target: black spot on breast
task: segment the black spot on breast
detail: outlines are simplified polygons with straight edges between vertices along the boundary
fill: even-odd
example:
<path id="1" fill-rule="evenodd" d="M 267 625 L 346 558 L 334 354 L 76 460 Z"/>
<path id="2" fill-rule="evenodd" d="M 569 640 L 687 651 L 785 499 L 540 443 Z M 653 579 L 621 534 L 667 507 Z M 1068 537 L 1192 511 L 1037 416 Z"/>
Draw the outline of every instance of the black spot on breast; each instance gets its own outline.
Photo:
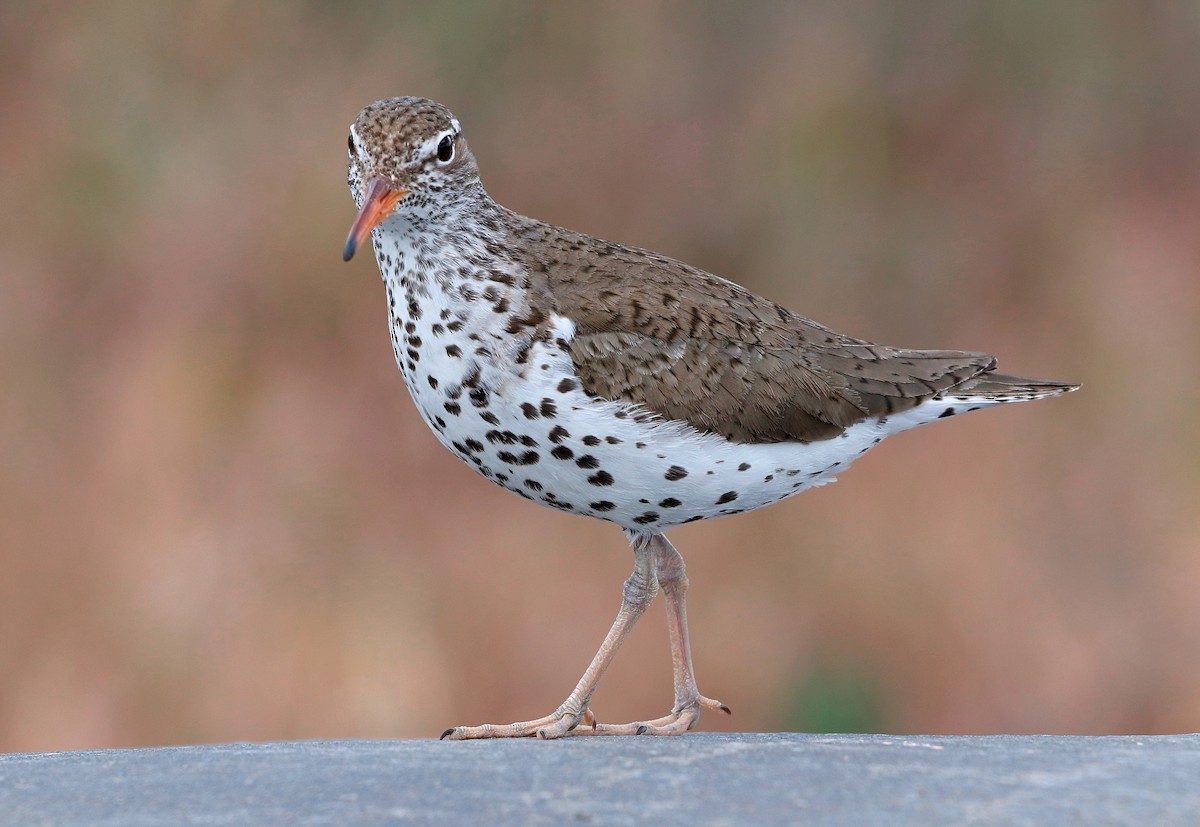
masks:
<path id="1" fill-rule="evenodd" d="M 462 354 L 461 348 L 455 344 L 450 344 L 445 347 L 445 351 L 447 355 L 453 358 L 460 358 Z"/>
<path id="2" fill-rule="evenodd" d="M 556 443 L 560 443 L 562 439 L 571 437 L 568 431 L 560 425 L 555 425 L 548 434 L 549 441 Z"/>
<path id="3" fill-rule="evenodd" d="M 577 459 L 576 463 L 580 468 L 587 469 L 592 469 L 599 466 L 599 462 L 597 458 L 589 454 L 590 455 L 584 455 Z"/>
<path id="4" fill-rule="evenodd" d="M 567 393 L 573 390 L 577 387 L 576 381 L 570 378 L 564 378 L 557 385 L 556 390 L 560 393 Z"/>
<path id="5" fill-rule="evenodd" d="M 938 418 L 944 418 L 949 417 L 955 415 L 956 411 L 954 407 L 949 407 L 940 414 Z"/>
<path id="6" fill-rule="evenodd" d="M 609 435 L 605 437 L 605 441 L 609 444 L 613 445 L 617 445 L 622 444 L 623 440 L 617 437 Z"/>
<path id="7" fill-rule="evenodd" d="M 596 502 L 589 503 L 590 508 L 596 511 L 603 512 L 611 511 L 615 508 L 615 504 L 609 501 L 600 501 Z"/>
<path id="8" fill-rule="evenodd" d="M 468 450 L 474 453 L 482 451 L 484 447 L 483 444 L 476 440 L 468 437 L 464 442 Z"/>
<path id="9" fill-rule="evenodd" d="M 688 471 L 682 467 L 677 465 L 672 465 L 663 476 L 669 481 L 676 481 L 684 478 L 688 475 Z"/>
<path id="10" fill-rule="evenodd" d="M 507 451 L 502 451 L 497 454 L 497 458 L 502 461 L 514 465 L 529 465 L 536 464 L 539 460 L 539 454 L 535 451 L 526 451 L 519 456 Z"/>
<path id="11" fill-rule="evenodd" d="M 583 443 L 588 446 L 595 446 L 600 444 L 600 439 L 595 436 L 591 435 L 585 435 L 582 439 Z"/>
<path id="12" fill-rule="evenodd" d="M 551 450 L 551 455 L 557 459 L 562 460 L 568 460 L 572 459 L 574 455 L 572 450 L 566 446 L 563 445 L 559 445 Z"/>
<path id="13" fill-rule="evenodd" d="M 428 383 L 432 389 L 436 390 L 439 384 L 437 378 L 431 375 L 427 377 Z"/>
<path id="14" fill-rule="evenodd" d="M 522 341 L 514 355 L 514 357 L 516 364 L 524 365 L 527 361 L 534 342 L 531 339 Z"/>
<path id="15" fill-rule="evenodd" d="M 557 412 L 556 404 L 549 398 L 545 398 L 540 402 L 539 411 L 542 416 L 548 418 L 554 418 Z"/>
<path id="16" fill-rule="evenodd" d="M 611 474 L 603 470 L 601 470 L 587 478 L 589 483 L 595 486 L 609 486 L 614 483 L 614 479 Z"/>
<path id="17" fill-rule="evenodd" d="M 479 408 L 483 408 L 488 404 L 489 396 L 488 392 L 482 388 L 476 387 L 469 392 L 469 397 L 473 406 Z"/>
<path id="18" fill-rule="evenodd" d="M 529 479 L 524 480 L 524 485 L 528 488 L 534 491 L 541 491 L 543 487 L 541 483 L 535 480 Z"/>
<path id="19" fill-rule="evenodd" d="M 738 498 L 738 493 L 734 491 L 727 491 L 718 498 L 715 504 L 722 504 L 734 501 Z"/>
<path id="20" fill-rule="evenodd" d="M 681 505 L 681 501 L 674 498 L 666 498 L 658 503 L 659 507 L 666 508 L 673 508 Z"/>
<path id="21" fill-rule="evenodd" d="M 484 421 L 495 426 L 499 424 L 499 418 L 494 414 L 487 411 L 480 413 L 480 418 Z"/>
<path id="22" fill-rule="evenodd" d="M 748 463 L 743 462 L 739 465 L 737 469 L 739 472 L 749 470 L 752 466 Z"/>
<path id="23" fill-rule="evenodd" d="M 645 512 L 645 513 L 634 518 L 634 522 L 645 525 L 656 521 L 659 519 L 659 515 L 655 512 Z"/>
<path id="24" fill-rule="evenodd" d="M 457 417 L 461 412 L 461 406 L 455 402 L 446 402 L 443 406 L 446 412 Z"/>
<path id="25" fill-rule="evenodd" d="M 520 407 L 525 417 L 530 420 L 537 419 L 539 415 L 537 408 L 530 403 L 526 402 L 521 404 Z"/>

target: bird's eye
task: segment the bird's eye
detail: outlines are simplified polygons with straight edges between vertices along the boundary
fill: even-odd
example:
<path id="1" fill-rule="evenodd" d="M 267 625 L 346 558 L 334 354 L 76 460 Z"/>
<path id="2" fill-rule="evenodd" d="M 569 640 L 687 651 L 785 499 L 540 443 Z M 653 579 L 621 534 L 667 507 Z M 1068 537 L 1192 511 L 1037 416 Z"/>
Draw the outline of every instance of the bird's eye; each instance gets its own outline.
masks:
<path id="1" fill-rule="evenodd" d="M 356 148 L 354 138 L 352 132 L 348 137 L 348 147 L 349 151 L 352 155 L 356 152 Z"/>
<path id="2" fill-rule="evenodd" d="M 454 141 L 452 135 L 447 135 L 442 138 L 437 147 L 437 157 L 440 163 L 448 163 L 454 158 Z"/>

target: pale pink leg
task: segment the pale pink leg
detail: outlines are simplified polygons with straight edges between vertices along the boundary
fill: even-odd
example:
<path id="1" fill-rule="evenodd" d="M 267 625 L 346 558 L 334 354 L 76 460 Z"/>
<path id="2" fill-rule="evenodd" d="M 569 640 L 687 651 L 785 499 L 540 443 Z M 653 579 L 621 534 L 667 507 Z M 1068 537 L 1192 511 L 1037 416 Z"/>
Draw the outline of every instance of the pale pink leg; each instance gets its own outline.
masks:
<path id="1" fill-rule="evenodd" d="M 600 680 L 621 645 L 658 590 L 658 584 L 655 574 L 654 553 L 650 542 L 634 540 L 635 563 L 633 572 L 624 584 L 622 604 L 614 623 L 597 653 L 572 693 L 553 714 L 538 719 L 505 725 L 484 724 L 479 726 L 451 728 L 442 734 L 441 738 L 453 740 L 482 738 L 535 736 L 545 739 L 557 738 L 575 731 L 582 720 L 585 724 L 585 732 L 593 732 L 587 724 L 595 724 L 588 710 L 588 704 Z"/>
<path id="2" fill-rule="evenodd" d="M 651 735 L 679 735 L 691 729 L 699 719 L 701 707 L 708 708 L 731 714 L 730 708 L 720 702 L 701 695 L 696 684 L 690 648 L 685 599 L 688 583 L 683 559 L 663 534 L 655 534 L 647 542 L 654 551 L 655 575 L 665 597 L 672 658 L 675 702 L 670 714 L 654 720 L 628 724 L 597 724 L 593 729 L 579 734 L 616 735 L 634 734 Z"/>
<path id="3" fill-rule="evenodd" d="M 555 712 L 542 718 L 510 724 L 451 728 L 441 738 L 453 740 L 483 738 L 536 736 L 548 740 L 569 735 L 679 735 L 691 729 L 699 719 L 701 707 L 731 714 L 728 706 L 699 694 L 694 674 L 688 633 L 685 597 L 688 585 L 684 561 L 663 534 L 646 535 L 627 532 L 635 552 L 635 569 L 624 585 L 622 605 L 614 623 L 596 655 L 573 692 Z M 675 702 L 670 714 L 657 719 L 626 724 L 597 724 L 588 707 L 593 693 L 620 646 L 661 586 L 665 597 L 672 658 Z"/>

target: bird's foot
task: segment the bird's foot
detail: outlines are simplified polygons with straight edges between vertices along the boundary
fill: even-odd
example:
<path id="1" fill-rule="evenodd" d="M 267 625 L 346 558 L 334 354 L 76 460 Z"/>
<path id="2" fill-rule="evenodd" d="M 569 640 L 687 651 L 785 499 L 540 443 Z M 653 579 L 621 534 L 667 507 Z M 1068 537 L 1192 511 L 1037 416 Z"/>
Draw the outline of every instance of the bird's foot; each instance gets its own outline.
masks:
<path id="1" fill-rule="evenodd" d="M 588 730 L 597 724 L 589 708 L 576 713 L 560 709 L 550 715 L 538 719 L 504 725 L 485 724 L 476 726 L 461 726 L 448 729 L 439 737 L 444 740 L 464 740 L 475 739 L 537 737 L 541 739 L 554 739 L 570 734 L 581 728 Z"/>
<path id="2" fill-rule="evenodd" d="M 731 715 L 731 709 L 721 702 L 699 695 L 695 699 L 678 706 L 668 715 L 652 720 L 622 724 L 606 724 L 598 722 L 589 708 L 577 714 L 562 709 L 540 719 L 503 725 L 485 724 L 471 727 L 461 726 L 446 730 L 440 737 L 444 740 L 534 737 L 547 740 L 580 735 L 613 736 L 633 735 L 670 736 L 682 735 L 693 728 L 699 719 L 702 707 Z"/>
<path id="3" fill-rule="evenodd" d="M 653 720 L 623 724 L 610 724 L 594 723 L 588 728 L 578 727 L 569 733 L 573 735 L 602 735 L 606 736 L 627 735 L 671 736 L 681 735 L 692 729 L 699 719 L 702 708 L 707 708 L 730 715 L 731 711 L 728 706 L 718 701 L 702 696 L 696 698 L 676 707 L 670 714 Z"/>

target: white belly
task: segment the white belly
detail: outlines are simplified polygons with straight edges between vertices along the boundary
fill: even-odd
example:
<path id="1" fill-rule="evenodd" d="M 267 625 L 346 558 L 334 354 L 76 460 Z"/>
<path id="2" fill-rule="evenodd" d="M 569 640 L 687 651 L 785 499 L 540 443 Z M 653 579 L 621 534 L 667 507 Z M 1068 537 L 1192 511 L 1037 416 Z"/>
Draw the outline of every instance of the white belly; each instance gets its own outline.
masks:
<path id="1" fill-rule="evenodd" d="M 951 402 L 935 401 L 886 419 L 870 419 L 849 428 L 841 437 L 810 443 L 739 444 L 695 429 L 685 423 L 664 421 L 632 405 L 590 398 L 574 377 L 572 361 L 555 345 L 535 343 L 521 368 L 467 355 L 446 356 L 445 345 L 435 339 L 435 346 L 422 342 L 421 358 L 408 365 L 402 339 L 396 353 L 416 404 L 441 442 L 485 477 L 526 498 L 554 508 L 608 520 L 635 531 L 661 531 L 677 524 L 755 509 L 827 482 L 885 437 L 935 419 Z M 428 380 L 437 376 L 436 389 Z"/>

